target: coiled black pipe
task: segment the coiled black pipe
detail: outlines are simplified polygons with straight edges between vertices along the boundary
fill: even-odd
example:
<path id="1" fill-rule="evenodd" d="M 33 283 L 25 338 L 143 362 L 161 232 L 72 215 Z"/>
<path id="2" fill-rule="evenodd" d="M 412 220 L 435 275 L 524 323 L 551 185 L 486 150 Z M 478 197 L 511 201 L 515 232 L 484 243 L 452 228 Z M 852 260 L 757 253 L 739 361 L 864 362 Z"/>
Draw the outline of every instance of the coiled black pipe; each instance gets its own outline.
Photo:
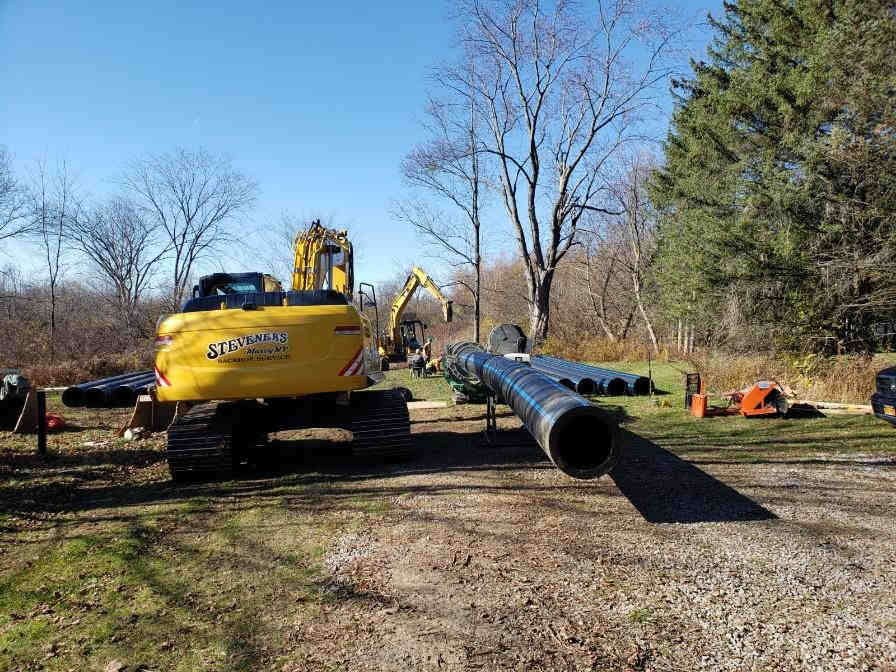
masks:
<path id="1" fill-rule="evenodd" d="M 620 394 L 641 395 L 650 393 L 650 379 L 644 376 L 626 373 L 543 355 L 532 356 L 532 365 L 537 368 L 543 366 L 552 366 L 563 370 L 579 372 L 583 375 L 606 380 L 620 380 L 624 388 L 619 390 L 619 383 L 613 383 L 614 391 L 607 387 L 606 393 L 614 396 Z"/>
<path id="2" fill-rule="evenodd" d="M 140 376 L 153 373 L 150 370 L 123 374 L 87 382 L 68 387 L 63 391 L 62 398 L 63 404 L 70 407 L 93 406 L 102 406 L 110 403 L 112 397 L 107 397 L 105 390 Z M 98 391 L 88 394 L 93 389 Z"/>
<path id="3" fill-rule="evenodd" d="M 469 374 L 477 377 L 491 390 L 502 397 L 520 419 L 557 468 L 573 478 L 584 479 L 599 477 L 611 469 L 617 458 L 617 424 L 613 418 L 577 394 L 528 365 L 485 352 L 477 343 L 457 343 L 446 347 L 446 358 Z"/>

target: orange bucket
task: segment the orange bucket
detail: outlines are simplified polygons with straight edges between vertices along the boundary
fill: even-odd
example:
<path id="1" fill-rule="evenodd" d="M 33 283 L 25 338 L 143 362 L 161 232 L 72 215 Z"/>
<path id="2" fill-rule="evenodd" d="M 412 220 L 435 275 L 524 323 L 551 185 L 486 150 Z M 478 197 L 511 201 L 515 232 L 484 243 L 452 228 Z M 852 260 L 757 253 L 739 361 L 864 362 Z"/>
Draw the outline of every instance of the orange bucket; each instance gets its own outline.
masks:
<path id="1" fill-rule="evenodd" d="M 707 394 L 693 394 L 691 404 L 691 412 L 695 417 L 700 418 L 705 417 L 707 405 Z"/>

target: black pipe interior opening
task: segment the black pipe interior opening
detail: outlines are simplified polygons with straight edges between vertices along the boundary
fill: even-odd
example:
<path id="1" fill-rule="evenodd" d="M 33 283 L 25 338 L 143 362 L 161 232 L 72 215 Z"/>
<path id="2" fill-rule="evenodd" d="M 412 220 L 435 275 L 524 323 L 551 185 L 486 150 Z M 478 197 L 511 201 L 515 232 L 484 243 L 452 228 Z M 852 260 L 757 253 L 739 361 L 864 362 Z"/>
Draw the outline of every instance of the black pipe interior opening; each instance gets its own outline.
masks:
<path id="1" fill-rule="evenodd" d="M 634 390 L 636 394 L 641 395 L 645 395 L 650 393 L 650 379 L 646 378 L 640 378 L 635 381 L 634 386 Z"/>
<path id="2" fill-rule="evenodd" d="M 561 469 L 582 475 L 599 470 L 610 459 L 613 443 L 613 433 L 609 425 L 600 418 L 593 415 L 578 415 L 564 423 L 552 434 L 551 441 L 555 459 Z"/>
<path id="3" fill-rule="evenodd" d="M 137 397 L 130 388 L 122 386 L 113 390 L 112 397 L 113 403 L 122 404 L 130 403 Z"/>
<path id="4" fill-rule="evenodd" d="M 621 379 L 617 378 L 613 378 L 606 383 L 606 392 L 608 396 L 623 396 L 626 392 L 626 383 Z"/>
<path id="5" fill-rule="evenodd" d="M 88 388 L 85 393 L 84 400 L 85 398 L 85 405 L 89 407 L 98 407 L 104 405 L 106 402 L 106 396 L 104 390 L 97 388 Z"/>
<path id="6" fill-rule="evenodd" d="M 84 396 L 83 391 L 75 387 L 70 387 L 63 391 L 62 398 L 63 404 L 70 407 L 81 406 L 84 404 Z"/>
<path id="7" fill-rule="evenodd" d="M 581 378 L 576 386 L 576 390 L 579 394 L 588 395 L 593 395 L 597 393 L 597 385 L 591 378 Z"/>
<path id="8" fill-rule="evenodd" d="M 566 378 L 561 378 L 556 381 L 558 382 L 565 387 L 569 389 L 574 390 L 575 386 L 572 382 L 572 381 Z"/>

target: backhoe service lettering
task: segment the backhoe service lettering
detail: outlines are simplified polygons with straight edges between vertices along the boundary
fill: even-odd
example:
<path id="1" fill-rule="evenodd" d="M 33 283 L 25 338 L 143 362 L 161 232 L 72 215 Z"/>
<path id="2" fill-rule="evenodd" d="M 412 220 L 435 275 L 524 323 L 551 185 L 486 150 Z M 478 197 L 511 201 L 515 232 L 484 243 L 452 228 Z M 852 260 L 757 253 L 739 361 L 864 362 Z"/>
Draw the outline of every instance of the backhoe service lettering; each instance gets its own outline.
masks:
<path id="1" fill-rule="evenodd" d="M 264 332 L 237 337 L 232 339 L 209 343 L 206 356 L 210 360 L 216 360 L 220 357 L 245 349 L 245 356 L 237 359 L 231 358 L 224 360 L 228 362 L 283 359 L 288 358 L 289 345 L 288 344 L 289 336 L 288 332 Z"/>

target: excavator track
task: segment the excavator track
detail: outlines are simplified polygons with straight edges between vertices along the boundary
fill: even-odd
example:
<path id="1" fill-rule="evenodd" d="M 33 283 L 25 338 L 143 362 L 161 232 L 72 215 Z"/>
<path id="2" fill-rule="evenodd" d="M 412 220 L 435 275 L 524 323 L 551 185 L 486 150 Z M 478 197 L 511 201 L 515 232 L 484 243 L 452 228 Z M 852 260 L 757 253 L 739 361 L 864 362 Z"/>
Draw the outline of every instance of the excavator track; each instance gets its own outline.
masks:
<path id="1" fill-rule="evenodd" d="M 216 402 L 211 402 L 195 406 L 186 413 L 177 417 L 168 429 L 166 455 L 171 475 L 174 480 L 178 480 L 201 476 L 229 476 L 233 473 L 235 462 L 233 434 L 234 426 L 233 418 L 224 413 L 222 405 Z"/>
<path id="2" fill-rule="evenodd" d="M 352 395 L 352 414 L 351 429 L 353 436 L 352 451 L 355 456 L 397 459 L 409 457 L 415 453 L 410 434 L 410 421 L 406 402 L 397 389 L 364 391 Z"/>

